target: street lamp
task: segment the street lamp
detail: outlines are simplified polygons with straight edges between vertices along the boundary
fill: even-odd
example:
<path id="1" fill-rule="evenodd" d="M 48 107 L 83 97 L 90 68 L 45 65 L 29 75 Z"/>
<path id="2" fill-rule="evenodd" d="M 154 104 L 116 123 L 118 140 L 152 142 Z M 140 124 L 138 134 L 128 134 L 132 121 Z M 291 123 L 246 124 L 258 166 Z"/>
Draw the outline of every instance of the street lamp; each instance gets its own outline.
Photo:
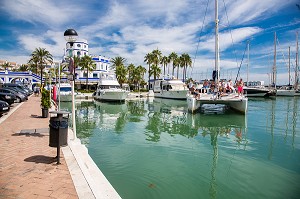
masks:
<path id="1" fill-rule="evenodd" d="M 73 130 L 74 136 L 73 138 L 75 141 L 76 137 L 76 129 L 75 112 L 75 101 L 74 92 L 75 83 L 74 85 L 75 77 L 75 69 L 74 65 L 71 67 L 69 67 L 70 72 L 72 76 L 71 83 L 72 81 L 72 118 Z M 72 50 L 74 42 L 76 41 L 78 36 L 77 32 L 73 29 L 67 29 L 64 33 L 64 37 L 66 41 L 70 44 L 70 50 L 69 54 L 70 58 L 70 62 L 73 62 L 72 58 L 73 56 L 73 50 Z"/>

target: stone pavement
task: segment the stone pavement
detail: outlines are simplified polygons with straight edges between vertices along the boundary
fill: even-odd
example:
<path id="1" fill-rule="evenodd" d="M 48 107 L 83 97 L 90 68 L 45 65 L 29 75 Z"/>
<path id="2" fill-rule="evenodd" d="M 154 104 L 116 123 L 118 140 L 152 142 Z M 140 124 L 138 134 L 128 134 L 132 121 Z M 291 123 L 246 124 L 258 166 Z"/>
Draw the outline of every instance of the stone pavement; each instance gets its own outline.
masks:
<path id="1" fill-rule="evenodd" d="M 49 132 L 48 128 L 49 122 L 49 118 L 41 118 L 40 97 L 31 96 L 28 101 L 24 103 L 4 121 L 0 125 L 0 198 L 18 198 L 23 199 L 28 198 L 32 199 L 37 198 L 57 198 L 61 199 L 68 198 L 78 198 L 72 179 L 62 152 L 61 153 L 60 165 L 56 165 L 56 148 L 49 147 Z"/>

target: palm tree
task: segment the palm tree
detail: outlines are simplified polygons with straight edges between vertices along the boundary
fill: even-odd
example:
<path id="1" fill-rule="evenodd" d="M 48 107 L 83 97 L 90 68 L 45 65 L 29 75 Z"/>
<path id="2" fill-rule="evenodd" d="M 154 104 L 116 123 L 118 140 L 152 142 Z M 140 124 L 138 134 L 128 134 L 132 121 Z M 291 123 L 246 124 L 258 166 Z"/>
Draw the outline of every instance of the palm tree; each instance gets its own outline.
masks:
<path id="1" fill-rule="evenodd" d="M 181 60 L 183 67 L 183 80 L 185 83 L 186 75 L 187 67 L 190 66 L 191 68 L 192 64 L 192 60 L 190 56 L 188 55 L 190 54 L 184 53 L 181 55 Z"/>
<path id="2" fill-rule="evenodd" d="M 18 71 L 24 71 L 22 72 L 27 71 L 29 70 L 29 66 L 25 64 L 22 64 L 18 69 Z"/>
<path id="3" fill-rule="evenodd" d="M 173 52 L 169 55 L 169 59 L 171 63 L 172 61 L 172 78 L 174 75 L 174 71 L 175 67 L 174 66 L 174 62 L 178 57 L 178 55 L 174 52 Z"/>
<path id="4" fill-rule="evenodd" d="M 121 87 L 122 87 L 122 85 L 126 82 L 127 78 L 126 75 L 127 77 L 127 72 L 128 72 L 125 66 L 124 65 L 121 65 L 117 66 L 115 70 L 116 76 L 117 79 Z"/>
<path id="5" fill-rule="evenodd" d="M 48 51 L 44 48 L 36 48 L 31 55 L 32 59 L 39 61 L 37 62 L 40 69 L 41 79 L 41 83 L 42 85 L 43 71 L 44 69 L 46 64 L 52 64 L 53 62 L 53 58 L 49 51 Z"/>
<path id="6" fill-rule="evenodd" d="M 154 83 L 157 77 L 158 78 L 160 76 L 161 70 L 158 66 L 153 64 L 151 67 L 150 72 L 149 74 L 154 76 Z"/>
<path id="7" fill-rule="evenodd" d="M 139 66 L 135 68 L 133 75 L 133 81 L 135 85 L 135 89 L 137 86 L 139 90 L 140 89 L 140 85 L 144 78 L 143 78 L 145 73 L 146 73 L 147 70 L 143 67 L 140 64 Z"/>
<path id="8" fill-rule="evenodd" d="M 165 77 L 165 69 L 167 65 L 169 62 L 169 57 L 165 56 L 164 55 L 161 59 L 161 62 L 160 62 L 163 66 L 163 77 Z"/>
<path id="9" fill-rule="evenodd" d="M 28 62 L 29 68 L 30 70 L 35 72 L 35 74 L 38 74 L 38 61 L 39 63 L 38 57 L 34 57 L 36 56 L 33 57 L 32 56 Z"/>
<path id="10" fill-rule="evenodd" d="M 145 61 L 148 65 L 148 90 L 150 90 L 150 76 L 151 78 L 150 71 L 151 65 L 153 62 L 153 55 L 151 53 L 147 53 L 145 57 L 144 58 L 144 63 Z"/>
<path id="11" fill-rule="evenodd" d="M 130 66 L 129 64 L 127 68 L 128 72 L 128 80 L 129 88 L 130 86 L 133 82 L 133 77 L 135 69 L 135 65 L 131 63 Z"/>
<path id="12" fill-rule="evenodd" d="M 111 59 L 111 61 L 113 64 L 111 65 L 111 69 L 113 70 L 117 70 L 115 69 L 119 66 L 123 66 L 125 65 L 126 59 L 122 57 L 118 56 L 116 57 Z"/>
<path id="13" fill-rule="evenodd" d="M 152 51 L 153 59 L 153 64 L 157 66 L 158 66 L 161 61 L 162 54 L 160 50 L 156 49 L 158 50 L 154 50 Z"/>
<path id="14" fill-rule="evenodd" d="M 2 67 L 4 70 L 8 70 L 13 67 L 12 66 L 9 62 L 6 61 L 3 65 L 2 63 Z"/>
<path id="15" fill-rule="evenodd" d="M 173 72 L 176 67 L 177 69 L 177 80 L 178 78 L 179 72 L 179 68 L 181 63 L 180 62 L 180 57 L 177 57 L 177 58 L 173 60 Z"/>
<path id="16" fill-rule="evenodd" d="M 88 75 L 90 70 L 91 72 L 96 69 L 96 63 L 91 59 L 93 58 L 87 55 L 86 55 L 80 59 L 79 64 L 81 66 L 81 70 L 85 70 L 87 71 L 86 74 L 87 72 L 86 79 L 86 89 L 88 89 Z"/>

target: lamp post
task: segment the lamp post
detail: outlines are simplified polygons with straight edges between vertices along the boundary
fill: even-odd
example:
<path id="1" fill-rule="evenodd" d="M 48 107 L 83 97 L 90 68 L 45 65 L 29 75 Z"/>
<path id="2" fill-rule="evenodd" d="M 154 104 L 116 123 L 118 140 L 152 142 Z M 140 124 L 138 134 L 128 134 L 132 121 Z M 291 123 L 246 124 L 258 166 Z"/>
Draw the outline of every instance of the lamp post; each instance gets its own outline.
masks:
<path id="1" fill-rule="evenodd" d="M 50 68 L 48 72 L 49 76 L 49 93 L 50 103 L 51 101 L 51 73 Z"/>
<path id="2" fill-rule="evenodd" d="M 69 72 L 71 73 L 72 77 L 71 81 L 72 83 L 72 118 L 73 130 L 74 136 L 73 138 L 75 141 L 76 137 L 76 129 L 75 112 L 75 101 L 74 92 L 75 82 L 74 84 L 75 78 L 75 67 L 73 64 L 73 67 L 69 67 Z M 74 42 L 76 41 L 78 36 L 77 32 L 73 29 L 67 29 L 64 33 L 64 37 L 66 41 L 70 44 L 70 50 L 69 54 L 70 58 L 70 62 L 72 62 L 73 52 L 73 50 L 72 50 Z"/>

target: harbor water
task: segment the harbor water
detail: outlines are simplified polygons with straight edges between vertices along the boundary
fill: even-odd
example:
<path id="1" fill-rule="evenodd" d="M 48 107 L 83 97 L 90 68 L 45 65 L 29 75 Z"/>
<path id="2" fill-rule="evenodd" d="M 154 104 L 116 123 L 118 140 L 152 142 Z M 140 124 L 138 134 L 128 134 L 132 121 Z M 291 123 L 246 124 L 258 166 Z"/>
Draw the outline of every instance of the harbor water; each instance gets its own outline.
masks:
<path id="1" fill-rule="evenodd" d="M 195 114 L 188 113 L 186 101 L 180 101 L 154 98 L 133 100 L 122 103 L 88 102 L 82 102 L 76 105 L 76 119 L 77 135 L 87 147 L 90 155 L 107 178 L 123 199 L 162 199 L 237 198 L 300 198 L 300 121 L 299 116 L 300 100 L 296 97 L 279 97 L 275 99 L 249 99 L 248 106 L 248 112 L 246 116 L 238 114 L 219 106 L 203 109 L 201 113 Z M 62 107 L 69 110 L 72 105 L 62 102 Z"/>

